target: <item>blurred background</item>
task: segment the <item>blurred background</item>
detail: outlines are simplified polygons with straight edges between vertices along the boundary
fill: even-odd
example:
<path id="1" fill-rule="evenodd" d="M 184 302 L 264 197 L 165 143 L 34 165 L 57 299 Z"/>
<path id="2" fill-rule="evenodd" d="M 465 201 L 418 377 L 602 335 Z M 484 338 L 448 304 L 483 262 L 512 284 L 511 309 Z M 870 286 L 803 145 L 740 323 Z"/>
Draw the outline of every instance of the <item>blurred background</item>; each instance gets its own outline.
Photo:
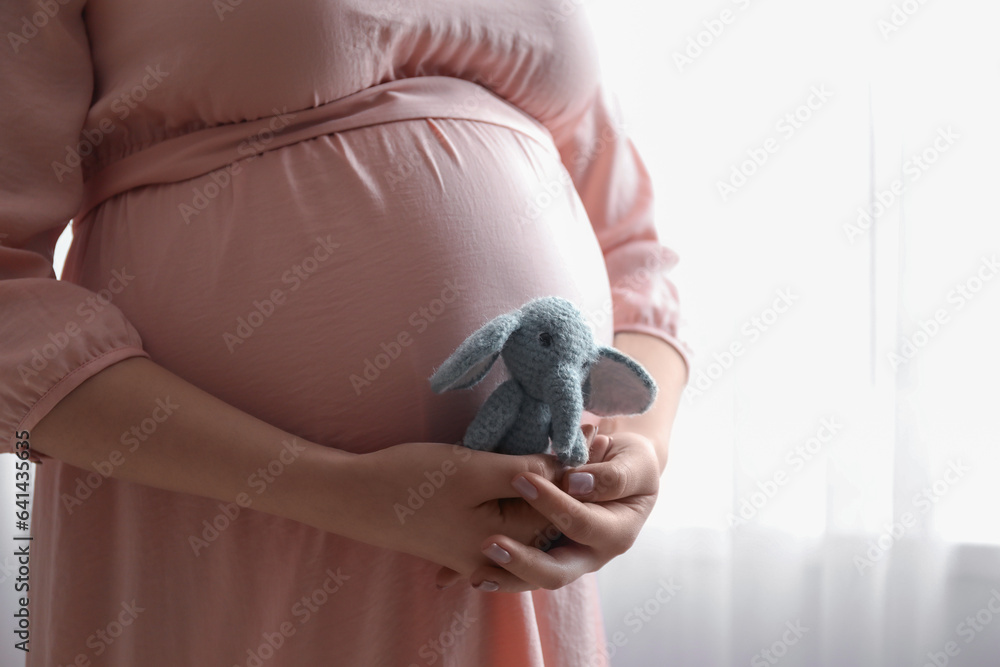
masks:
<path id="1" fill-rule="evenodd" d="M 654 178 L 660 239 L 682 257 L 673 273 L 684 316 L 683 337 L 694 350 L 690 382 L 679 412 L 658 505 L 634 548 L 599 572 L 612 666 L 711 666 L 1000 665 L 1000 602 L 999 437 L 1000 221 L 998 202 L 1000 130 L 1000 4 L 979 0 L 843 0 L 837 3 L 766 0 L 664 3 L 635 0 L 565 0 L 563 10 L 589 12 L 600 47 L 605 79 L 618 96 L 630 135 Z M 0 556 L 0 605 L 13 608 L 14 557 Z M 13 494 L 13 457 L 0 454 L 0 489 Z M 21 657 L 3 642 L 0 665 L 20 664 Z M 12 516 L 3 517 L 0 543 L 11 544 Z M 59 269 L 69 243 L 68 230 L 56 250 Z"/>
<path id="2" fill-rule="evenodd" d="M 1000 375 L 1000 211 L 998 205 L 1000 119 L 1000 5 L 982 0 L 939 2 L 744 0 L 688 3 L 586 2 L 600 45 L 606 77 L 618 92 L 630 135 L 654 176 L 660 239 L 681 256 L 674 274 L 685 322 L 684 337 L 695 350 L 689 387 L 681 406 L 656 510 L 634 548 L 599 572 L 613 666 L 679 665 L 706 666 L 1000 665 L 1000 522 L 993 513 L 998 504 Z"/>

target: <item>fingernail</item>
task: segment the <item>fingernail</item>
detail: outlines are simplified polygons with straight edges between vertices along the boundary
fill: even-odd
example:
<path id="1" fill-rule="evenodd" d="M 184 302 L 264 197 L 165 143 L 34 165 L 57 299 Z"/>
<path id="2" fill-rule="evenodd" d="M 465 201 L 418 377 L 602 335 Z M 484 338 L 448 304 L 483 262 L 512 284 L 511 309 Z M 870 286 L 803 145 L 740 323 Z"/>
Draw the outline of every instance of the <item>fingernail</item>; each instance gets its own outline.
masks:
<path id="1" fill-rule="evenodd" d="M 538 495 L 538 491 L 534 485 L 524 477 L 517 477 L 512 484 L 515 489 L 522 495 L 530 499 L 536 499 Z"/>
<path id="2" fill-rule="evenodd" d="M 582 431 L 585 437 L 588 446 L 591 444 L 596 434 L 596 427 L 591 424 L 586 424 L 582 426 Z"/>
<path id="3" fill-rule="evenodd" d="M 570 495 L 585 495 L 591 493 L 594 489 L 595 481 L 594 477 L 591 473 L 581 472 L 569 474 L 569 484 L 568 486 Z"/>
<path id="4" fill-rule="evenodd" d="M 505 564 L 511 562 L 511 555 L 504 549 L 495 543 L 493 543 L 487 548 L 483 552 L 486 556 L 499 563 Z"/>
<path id="5" fill-rule="evenodd" d="M 499 586 L 496 582 L 485 580 L 474 587 L 478 590 L 486 592 L 491 592 L 499 590 Z"/>
<path id="6" fill-rule="evenodd" d="M 455 582 L 456 581 L 452 581 L 444 585 L 436 584 L 438 590 L 444 590 L 452 586 Z"/>

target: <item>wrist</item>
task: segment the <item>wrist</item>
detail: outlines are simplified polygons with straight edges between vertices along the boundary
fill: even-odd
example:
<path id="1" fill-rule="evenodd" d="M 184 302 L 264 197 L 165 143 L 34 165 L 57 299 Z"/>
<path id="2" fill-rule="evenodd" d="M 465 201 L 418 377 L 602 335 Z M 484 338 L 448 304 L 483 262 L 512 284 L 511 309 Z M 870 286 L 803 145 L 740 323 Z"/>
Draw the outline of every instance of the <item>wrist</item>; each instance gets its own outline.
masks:
<path id="1" fill-rule="evenodd" d="M 670 427 L 661 425 L 651 424 L 647 422 L 637 423 L 628 421 L 629 417 L 605 417 L 597 425 L 597 434 L 612 435 L 625 432 L 638 434 L 649 440 L 652 444 L 656 453 L 659 466 L 659 473 L 662 474 L 667 464 L 670 436 Z"/>
<path id="2" fill-rule="evenodd" d="M 658 385 L 657 397 L 653 406 L 645 414 L 615 418 L 608 428 L 639 433 L 653 442 L 657 455 L 660 473 L 664 472 L 667 462 L 670 438 L 683 389 L 687 379 L 686 363 L 676 348 L 659 338 L 641 333 L 619 332 L 615 337 L 615 346 L 645 367 Z"/>
<path id="3" fill-rule="evenodd" d="M 310 526 L 330 532 L 351 536 L 353 525 L 351 519 L 356 515 L 351 509 L 356 509 L 360 490 L 355 483 L 355 469 L 360 455 L 296 438 L 289 437 L 286 442 L 294 442 L 293 447 L 301 449 L 294 462 L 286 466 L 280 480 L 275 483 L 272 490 L 260 496 L 258 508 L 263 511 L 295 520 Z"/>

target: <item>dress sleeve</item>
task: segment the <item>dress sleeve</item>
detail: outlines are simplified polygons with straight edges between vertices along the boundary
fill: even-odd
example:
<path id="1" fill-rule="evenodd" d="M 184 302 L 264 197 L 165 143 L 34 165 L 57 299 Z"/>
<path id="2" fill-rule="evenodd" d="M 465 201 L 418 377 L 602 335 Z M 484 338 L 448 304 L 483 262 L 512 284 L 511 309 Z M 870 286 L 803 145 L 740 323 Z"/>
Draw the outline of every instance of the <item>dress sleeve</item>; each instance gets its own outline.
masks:
<path id="1" fill-rule="evenodd" d="M 553 138 L 585 208 L 602 249 L 611 285 L 614 317 L 614 332 L 640 332 L 658 337 L 677 349 L 690 370 L 690 348 L 678 337 L 679 311 L 678 290 L 668 275 L 678 261 L 677 253 L 660 243 L 653 216 L 653 192 L 651 179 L 635 146 L 624 131 L 623 117 L 615 95 L 602 83 L 579 115 L 553 132 Z"/>
<path id="2" fill-rule="evenodd" d="M 82 150 L 81 133 L 93 90 L 92 62 L 83 16 L 84 0 L 38 3 L 25 0 L 5 0 L 0 5 L 0 32 L 4 42 L 0 48 L 0 452 L 14 452 L 14 433 L 31 429 L 64 397 L 91 376 L 118 361 L 133 356 L 146 356 L 138 333 L 114 304 L 105 305 L 99 294 L 72 283 L 56 279 L 52 262 L 56 241 L 80 205 L 84 186 L 77 157 Z M 46 457 L 35 451 L 36 460 Z"/>

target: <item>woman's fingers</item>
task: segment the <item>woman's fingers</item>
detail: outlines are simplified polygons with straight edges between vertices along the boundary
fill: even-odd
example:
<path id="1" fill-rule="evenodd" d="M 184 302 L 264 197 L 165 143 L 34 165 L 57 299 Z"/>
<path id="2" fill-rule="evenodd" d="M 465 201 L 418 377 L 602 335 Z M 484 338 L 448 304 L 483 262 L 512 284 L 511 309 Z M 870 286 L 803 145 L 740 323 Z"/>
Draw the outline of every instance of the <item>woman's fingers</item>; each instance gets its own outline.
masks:
<path id="1" fill-rule="evenodd" d="M 451 455 L 452 461 L 446 461 L 441 464 L 441 470 L 427 471 L 428 482 L 444 480 L 461 470 L 461 477 L 482 501 L 517 496 L 510 493 L 509 480 L 519 473 L 530 472 L 541 476 L 556 483 L 560 482 L 568 469 L 561 465 L 555 456 L 548 454 L 510 455 L 468 449 L 456 444 Z M 604 460 L 604 452 L 602 447 L 595 448 L 591 441 L 590 460 Z M 587 424 L 581 427 L 586 438 L 594 440 L 595 426 Z"/>
<path id="2" fill-rule="evenodd" d="M 567 585 L 588 572 L 595 571 L 601 564 L 592 549 L 583 545 L 570 543 L 565 546 L 558 546 L 546 552 L 521 544 L 504 536 L 499 535 L 489 538 L 483 545 L 483 553 L 495 563 L 495 567 L 480 567 L 470 575 L 470 582 L 473 587 L 484 592 L 497 591 L 515 592 L 540 588 L 554 590 Z M 498 587 L 493 589 L 493 583 Z"/>
<path id="3" fill-rule="evenodd" d="M 585 502 L 596 503 L 617 500 L 633 496 L 657 494 L 659 481 L 657 456 L 652 444 L 648 439 L 633 433 L 620 433 L 615 435 L 597 435 L 592 446 L 592 462 L 569 471 L 563 480 L 562 486 L 568 494 Z M 598 459 L 595 454 L 602 455 Z"/>
<path id="4" fill-rule="evenodd" d="M 427 489 L 418 490 L 421 496 L 430 495 L 454 477 L 472 500 L 482 498 L 478 508 L 484 526 L 495 535 L 483 548 L 484 561 L 469 575 L 443 566 L 435 575 L 435 584 L 443 589 L 465 580 L 482 590 L 512 592 L 561 587 L 588 571 L 594 571 L 613 556 L 627 549 L 634 538 L 630 511 L 622 514 L 622 507 L 603 506 L 597 503 L 628 498 L 636 494 L 655 495 L 657 485 L 655 452 L 649 442 L 635 434 L 619 434 L 619 442 L 606 435 L 594 436 L 592 426 L 582 429 L 590 441 L 590 464 L 566 470 L 550 455 L 506 455 L 456 448 L 440 461 L 440 470 L 426 470 Z M 563 491 L 562 486 L 577 497 Z"/>
<path id="5" fill-rule="evenodd" d="M 546 479 L 532 473 L 523 473 L 513 480 L 512 485 L 525 501 L 552 524 L 561 533 L 574 542 L 585 545 L 590 545 L 603 541 L 608 534 L 614 532 L 614 511 L 596 504 L 585 503 L 568 495 L 557 486 Z"/>
<path id="6" fill-rule="evenodd" d="M 502 533 L 523 544 L 531 545 L 543 550 L 547 549 L 560 535 L 560 530 L 551 524 L 550 520 L 521 498 L 500 499 L 498 503 L 501 515 L 492 520 L 484 521 L 482 525 L 485 531 L 492 533 Z M 517 493 L 512 488 L 511 493 Z"/>
<path id="7" fill-rule="evenodd" d="M 438 588 L 443 590 L 453 585 L 462 578 L 461 574 L 447 567 L 442 566 L 437 573 L 435 579 L 435 583 Z"/>
<path id="8" fill-rule="evenodd" d="M 464 480 L 473 496 L 485 498 L 479 509 L 493 513 L 485 524 L 494 534 L 481 545 L 483 561 L 467 576 L 443 567 L 436 576 L 440 588 L 465 580 L 482 592 L 522 592 L 539 588 L 557 589 L 596 569 L 631 546 L 658 494 L 659 464 L 653 442 L 638 433 L 622 432 L 611 435 L 599 434 L 590 442 L 591 463 L 573 469 L 560 468 L 555 458 L 547 455 L 515 456 L 473 453 L 485 457 L 469 466 L 470 473 Z M 505 489 L 496 483 L 498 472 L 513 472 Z M 591 435 L 590 429 L 584 428 L 585 435 Z"/>
<path id="9" fill-rule="evenodd" d="M 550 480 L 561 481 L 563 470 L 556 457 L 549 454 L 511 455 L 481 452 L 471 452 L 473 457 L 466 457 L 467 463 L 458 462 L 458 465 L 462 472 L 462 479 L 473 496 L 483 502 L 500 498 L 516 498 L 517 494 L 511 489 L 510 480 L 520 473 L 530 472 Z"/>
<path id="10" fill-rule="evenodd" d="M 495 593 L 499 592 L 514 593 L 528 592 L 541 588 L 536 584 L 527 582 L 510 572 L 497 565 L 483 565 L 471 574 L 467 585 L 484 593 Z"/>
<path id="11" fill-rule="evenodd" d="M 469 467 L 482 475 L 481 484 L 474 485 L 475 493 L 487 497 L 479 509 L 489 510 L 494 520 L 486 519 L 486 524 L 494 534 L 481 547 L 484 560 L 468 575 L 444 567 L 437 573 L 436 582 L 442 589 L 463 580 L 483 592 L 520 592 L 540 588 L 555 589 L 601 567 L 605 562 L 627 550 L 634 541 L 658 489 L 658 462 L 653 444 L 646 438 L 636 433 L 619 433 L 611 436 L 600 434 L 592 439 L 590 449 L 592 463 L 574 469 L 559 469 L 555 457 L 485 455 L 503 471 L 516 471 L 506 490 L 495 484 L 496 467 L 491 475 L 485 472 L 485 458 Z M 559 481 L 559 472 L 569 473 Z"/>
<path id="12" fill-rule="evenodd" d="M 607 452 L 610 442 L 609 436 L 598 433 L 595 433 L 590 445 L 588 462 L 593 463 L 604 461 L 607 456 Z"/>
<path id="13" fill-rule="evenodd" d="M 561 537 L 561 532 L 533 507 L 521 498 L 500 499 L 496 504 L 485 504 L 480 507 L 481 513 L 475 521 L 491 532 L 503 534 L 514 540 L 544 551 L 552 547 Z M 464 577 L 454 569 L 442 566 L 435 577 L 435 584 L 441 589 L 449 587 Z M 506 577 L 510 580 L 505 585 L 508 590 L 513 590 L 512 577 Z M 530 590 L 532 587 L 522 587 L 517 590 Z"/>

